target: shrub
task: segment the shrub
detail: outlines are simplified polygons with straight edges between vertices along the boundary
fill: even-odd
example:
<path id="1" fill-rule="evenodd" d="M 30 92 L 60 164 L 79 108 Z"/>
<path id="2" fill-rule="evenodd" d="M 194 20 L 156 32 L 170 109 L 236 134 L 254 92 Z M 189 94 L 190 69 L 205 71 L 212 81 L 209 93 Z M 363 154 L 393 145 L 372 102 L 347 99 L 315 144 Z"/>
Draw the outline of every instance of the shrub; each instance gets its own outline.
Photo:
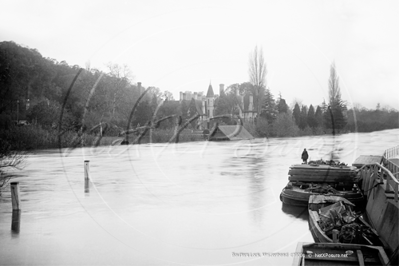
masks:
<path id="1" fill-rule="evenodd" d="M 302 130 L 300 130 L 300 135 L 303 136 L 312 136 L 313 134 L 313 130 L 308 126 L 307 126 Z"/>
<path id="2" fill-rule="evenodd" d="M 261 117 L 258 117 L 256 123 L 256 128 L 257 136 L 262 137 L 266 137 L 270 136 L 271 128 L 269 127 L 271 127 L 268 123 L 266 119 Z"/>
<path id="3" fill-rule="evenodd" d="M 280 113 L 277 117 L 273 124 L 273 135 L 279 137 L 294 137 L 299 135 L 300 130 L 298 127 L 295 123 L 291 115 L 287 113 Z"/>
<path id="4" fill-rule="evenodd" d="M 321 126 L 313 128 L 313 134 L 316 135 L 321 135 L 325 134 L 325 133 L 322 127 Z"/>

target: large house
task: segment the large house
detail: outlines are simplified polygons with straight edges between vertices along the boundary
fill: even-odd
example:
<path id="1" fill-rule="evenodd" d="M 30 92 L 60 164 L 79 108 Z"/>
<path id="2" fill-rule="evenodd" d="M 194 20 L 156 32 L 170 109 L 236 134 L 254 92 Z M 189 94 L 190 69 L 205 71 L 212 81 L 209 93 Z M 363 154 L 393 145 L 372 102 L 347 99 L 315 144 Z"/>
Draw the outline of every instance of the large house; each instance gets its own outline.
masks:
<path id="1" fill-rule="evenodd" d="M 188 91 L 184 92 L 180 92 L 180 104 L 184 101 L 188 104 L 188 112 L 196 111 L 200 116 L 198 120 L 198 125 L 199 129 L 210 128 L 210 123 L 212 119 L 215 115 L 215 110 L 217 107 L 218 100 L 225 95 L 224 90 L 224 84 L 220 84 L 220 94 L 216 95 L 213 90 L 211 83 L 205 96 L 202 92 L 192 92 Z M 235 95 L 237 98 L 238 102 L 235 107 L 236 112 L 239 117 L 244 121 L 250 122 L 254 122 L 257 115 L 254 105 L 253 98 L 252 94 L 246 94 L 243 96 L 239 94 L 238 90 L 236 90 Z M 190 116 L 194 114 L 188 114 Z"/>

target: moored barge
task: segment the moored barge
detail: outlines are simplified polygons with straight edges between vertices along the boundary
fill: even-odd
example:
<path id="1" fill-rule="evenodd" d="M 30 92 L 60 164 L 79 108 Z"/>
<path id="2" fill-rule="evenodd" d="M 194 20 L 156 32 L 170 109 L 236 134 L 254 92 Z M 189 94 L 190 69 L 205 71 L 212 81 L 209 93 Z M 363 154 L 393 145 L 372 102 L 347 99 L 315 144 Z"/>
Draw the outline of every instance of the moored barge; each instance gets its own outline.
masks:
<path id="1" fill-rule="evenodd" d="M 321 160 L 319 161 L 312 161 L 308 164 L 292 165 L 289 170 L 288 183 L 282 191 L 280 195 L 280 200 L 285 204 L 297 206 L 307 206 L 311 195 L 327 195 L 343 197 L 355 204 L 361 206 L 365 205 L 365 199 L 362 192 L 357 185 L 358 181 L 357 176 L 358 170 L 356 167 L 350 166 L 334 161 L 328 161 L 326 162 Z"/>

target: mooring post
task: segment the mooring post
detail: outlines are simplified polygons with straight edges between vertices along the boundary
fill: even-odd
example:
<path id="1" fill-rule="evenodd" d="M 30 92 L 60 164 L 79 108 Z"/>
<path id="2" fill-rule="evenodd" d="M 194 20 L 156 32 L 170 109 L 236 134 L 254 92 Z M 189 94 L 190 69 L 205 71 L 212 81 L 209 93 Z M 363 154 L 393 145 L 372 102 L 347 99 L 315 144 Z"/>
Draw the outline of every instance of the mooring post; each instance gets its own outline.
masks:
<path id="1" fill-rule="evenodd" d="M 89 160 L 85 160 L 84 163 L 84 174 L 85 186 L 84 190 L 86 194 L 87 193 L 89 192 Z"/>
<path id="2" fill-rule="evenodd" d="M 12 207 L 13 211 L 16 210 L 20 210 L 20 206 L 19 191 L 19 182 L 13 182 L 9 185 L 11 185 L 11 189 Z"/>
<path id="3" fill-rule="evenodd" d="M 9 185 L 11 185 L 11 189 L 12 207 L 12 211 L 13 209 L 12 216 L 12 223 L 11 228 L 13 232 L 19 233 L 20 229 L 20 224 L 21 212 L 20 205 L 19 190 L 20 192 L 19 186 L 19 182 L 13 182 Z"/>
<path id="4" fill-rule="evenodd" d="M 88 179 L 89 179 L 89 162 L 90 162 L 89 160 L 85 160 L 84 163 L 84 174 L 85 180 Z"/>
<path id="5" fill-rule="evenodd" d="M 333 243 L 338 243 L 338 237 L 339 231 L 336 229 L 335 228 L 332 232 L 333 238 Z"/>

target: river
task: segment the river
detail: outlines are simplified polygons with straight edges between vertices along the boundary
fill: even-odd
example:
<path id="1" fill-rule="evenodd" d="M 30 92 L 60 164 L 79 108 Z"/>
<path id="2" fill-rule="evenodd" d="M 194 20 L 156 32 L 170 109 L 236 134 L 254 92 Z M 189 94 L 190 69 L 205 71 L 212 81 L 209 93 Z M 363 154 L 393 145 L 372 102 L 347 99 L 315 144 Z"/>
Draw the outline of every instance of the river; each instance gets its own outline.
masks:
<path id="1" fill-rule="evenodd" d="M 12 206 L 9 186 L 5 187 L 0 198 L 0 265 L 32 265 L 291 265 L 297 242 L 313 242 L 308 226 L 306 209 L 302 208 L 282 206 L 278 195 L 287 182 L 289 165 L 301 163 L 300 155 L 306 147 L 311 160 L 335 158 L 350 165 L 359 155 L 382 155 L 383 151 L 399 143 L 399 130 L 387 130 L 372 133 L 353 133 L 335 136 L 259 139 L 251 141 L 225 142 L 199 142 L 172 144 L 149 144 L 139 145 L 38 151 L 25 157 L 25 167 L 13 181 L 20 181 L 21 221 L 19 233 L 11 231 Z M 84 172 L 84 160 L 89 160 L 90 187 L 85 191 Z"/>

